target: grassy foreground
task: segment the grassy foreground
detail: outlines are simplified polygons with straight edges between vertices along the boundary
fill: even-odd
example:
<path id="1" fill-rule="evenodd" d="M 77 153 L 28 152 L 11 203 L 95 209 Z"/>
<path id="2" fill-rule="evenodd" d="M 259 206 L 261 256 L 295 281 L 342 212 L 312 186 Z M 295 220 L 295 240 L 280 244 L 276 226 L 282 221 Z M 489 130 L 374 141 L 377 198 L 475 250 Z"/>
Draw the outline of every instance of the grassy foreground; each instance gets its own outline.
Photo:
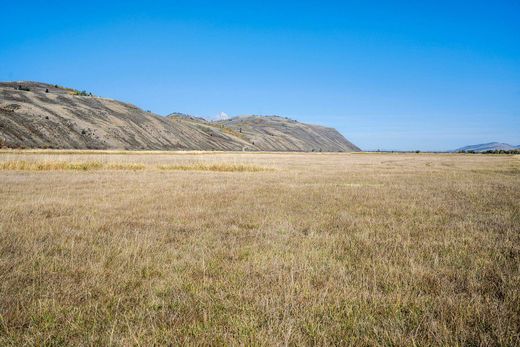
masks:
<path id="1" fill-rule="evenodd" d="M 22 152 L 0 152 L 0 346 L 13 345 L 307 345 L 520 345 L 520 156 L 379 154 L 127 153 Z"/>

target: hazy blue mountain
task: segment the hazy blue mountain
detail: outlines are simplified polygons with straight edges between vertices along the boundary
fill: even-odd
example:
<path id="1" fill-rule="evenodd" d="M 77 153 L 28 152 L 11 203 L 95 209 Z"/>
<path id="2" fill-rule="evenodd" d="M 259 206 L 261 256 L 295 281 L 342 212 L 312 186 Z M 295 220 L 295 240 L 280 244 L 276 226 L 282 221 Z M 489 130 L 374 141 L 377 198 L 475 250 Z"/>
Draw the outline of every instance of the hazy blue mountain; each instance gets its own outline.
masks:
<path id="1" fill-rule="evenodd" d="M 456 149 L 454 152 L 463 151 L 469 151 L 480 152 L 498 150 L 513 150 L 517 148 L 520 148 L 520 146 L 513 146 L 509 144 L 505 143 L 495 142 L 491 142 L 489 143 L 470 145 Z"/>

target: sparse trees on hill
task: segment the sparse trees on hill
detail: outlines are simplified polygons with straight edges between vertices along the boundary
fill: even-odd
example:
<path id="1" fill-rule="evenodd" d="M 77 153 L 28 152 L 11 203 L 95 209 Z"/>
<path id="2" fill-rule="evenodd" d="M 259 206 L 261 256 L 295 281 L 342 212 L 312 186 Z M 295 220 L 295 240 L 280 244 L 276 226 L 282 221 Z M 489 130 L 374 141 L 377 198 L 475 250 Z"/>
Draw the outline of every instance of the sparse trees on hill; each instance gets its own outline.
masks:
<path id="1" fill-rule="evenodd" d="M 84 90 L 83 91 L 73 90 L 72 95 L 81 96 L 92 96 L 92 93 L 90 93 Z"/>

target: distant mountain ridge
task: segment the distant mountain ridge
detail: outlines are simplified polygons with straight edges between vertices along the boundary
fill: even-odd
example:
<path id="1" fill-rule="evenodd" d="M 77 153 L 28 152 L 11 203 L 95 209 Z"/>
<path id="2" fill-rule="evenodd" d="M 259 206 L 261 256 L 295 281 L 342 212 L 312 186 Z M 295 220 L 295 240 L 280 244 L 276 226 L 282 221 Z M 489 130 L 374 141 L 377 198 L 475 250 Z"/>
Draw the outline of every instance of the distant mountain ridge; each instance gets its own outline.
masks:
<path id="1" fill-rule="evenodd" d="M 504 150 L 511 150 L 520 149 L 520 145 L 514 146 L 511 145 L 506 143 L 495 142 L 492 142 L 488 143 L 472 145 L 471 145 L 459 148 L 453 151 L 456 152 L 466 151 L 481 152 L 489 151 Z"/>
<path id="2" fill-rule="evenodd" d="M 0 82 L 0 146 L 24 148 L 97 149 L 163 150 L 282 151 L 316 151 L 339 152 L 360 150 L 334 129 L 321 126 L 306 124 L 280 117 L 249 116 L 245 118 L 239 117 L 218 121 L 211 121 L 181 113 L 174 113 L 164 117 L 141 109 L 131 104 L 107 98 L 96 97 L 87 92 L 39 82 Z"/>

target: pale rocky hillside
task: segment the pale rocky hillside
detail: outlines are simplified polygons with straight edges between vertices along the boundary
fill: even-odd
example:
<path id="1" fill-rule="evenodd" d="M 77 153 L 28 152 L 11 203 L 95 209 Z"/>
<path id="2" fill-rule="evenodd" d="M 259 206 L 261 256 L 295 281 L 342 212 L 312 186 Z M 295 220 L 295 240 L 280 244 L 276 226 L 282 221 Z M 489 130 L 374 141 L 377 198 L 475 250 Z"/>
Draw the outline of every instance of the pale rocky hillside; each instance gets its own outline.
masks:
<path id="1" fill-rule="evenodd" d="M 100 149 L 197 150 L 225 150 L 282 151 L 355 151 L 359 149 L 348 141 L 334 129 L 305 124 L 279 117 L 238 117 L 227 121 L 209 122 L 200 118 L 179 114 L 164 117 L 142 110 L 131 104 L 110 99 L 87 95 L 83 95 L 72 89 L 36 82 L 9 82 L 0 84 L 0 146 L 22 148 Z"/>

